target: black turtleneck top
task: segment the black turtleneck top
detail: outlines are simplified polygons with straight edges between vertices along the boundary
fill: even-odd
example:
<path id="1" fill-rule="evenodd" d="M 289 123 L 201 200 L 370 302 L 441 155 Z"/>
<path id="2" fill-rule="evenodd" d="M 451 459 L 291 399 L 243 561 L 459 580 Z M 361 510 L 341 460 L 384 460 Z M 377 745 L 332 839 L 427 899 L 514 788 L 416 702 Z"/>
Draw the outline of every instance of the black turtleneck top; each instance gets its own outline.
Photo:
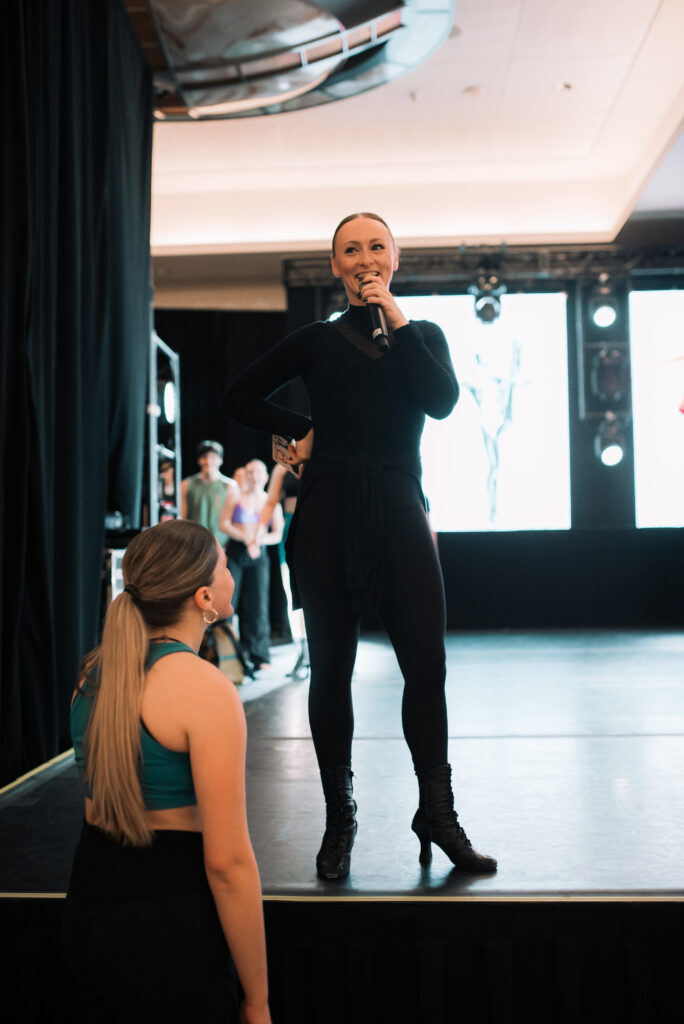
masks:
<path id="1" fill-rule="evenodd" d="M 413 321 L 393 332 L 391 348 L 381 354 L 371 339 L 370 314 L 366 306 L 350 306 L 335 323 L 315 322 L 292 333 L 260 359 L 249 366 L 233 381 L 222 398 L 221 410 L 244 425 L 300 440 L 313 425 L 315 430 L 315 451 L 337 455 L 362 453 L 383 456 L 417 453 L 426 415 L 439 419 L 449 416 L 458 398 L 459 388 L 443 331 L 430 321 Z M 311 418 L 289 411 L 269 400 L 272 394 L 297 376 L 303 379 L 310 401 Z"/>

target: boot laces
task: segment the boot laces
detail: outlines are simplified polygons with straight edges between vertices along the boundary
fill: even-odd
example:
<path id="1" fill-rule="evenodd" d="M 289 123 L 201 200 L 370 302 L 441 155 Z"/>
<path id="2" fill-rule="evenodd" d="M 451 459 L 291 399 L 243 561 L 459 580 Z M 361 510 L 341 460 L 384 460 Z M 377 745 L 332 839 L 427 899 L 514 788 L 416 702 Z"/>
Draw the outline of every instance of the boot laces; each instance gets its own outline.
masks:
<path id="1" fill-rule="evenodd" d="M 431 809 L 430 817 L 434 824 L 440 828 L 455 829 L 460 840 L 462 840 L 467 846 L 471 847 L 472 845 L 458 819 L 458 815 L 453 806 L 453 798 L 450 794 L 446 794 L 436 800 Z"/>
<path id="2" fill-rule="evenodd" d="M 349 801 L 338 800 L 334 805 L 328 805 L 326 809 L 326 832 L 337 833 L 349 831 L 347 830 L 353 826 L 355 820 L 356 804 L 351 798 Z"/>

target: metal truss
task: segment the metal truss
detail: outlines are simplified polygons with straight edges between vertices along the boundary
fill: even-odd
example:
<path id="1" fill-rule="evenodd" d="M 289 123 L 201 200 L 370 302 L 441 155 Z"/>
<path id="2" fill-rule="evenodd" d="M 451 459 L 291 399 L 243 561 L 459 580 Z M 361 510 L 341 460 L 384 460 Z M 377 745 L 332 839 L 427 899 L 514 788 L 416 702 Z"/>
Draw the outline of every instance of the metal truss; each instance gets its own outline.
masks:
<path id="1" fill-rule="evenodd" d="M 546 282 L 552 283 L 592 281 L 600 274 L 608 274 L 612 277 L 632 278 L 654 276 L 673 278 L 672 286 L 684 286 L 684 246 L 648 247 L 633 247 L 590 245 L 584 246 L 505 247 L 467 246 L 449 250 L 403 250 L 399 267 L 392 280 L 398 290 L 426 289 L 465 291 L 481 274 L 496 272 L 502 281 L 521 290 L 543 287 Z M 283 263 L 283 280 L 288 288 L 313 287 L 328 287 L 332 284 L 328 256 L 290 257 Z"/>

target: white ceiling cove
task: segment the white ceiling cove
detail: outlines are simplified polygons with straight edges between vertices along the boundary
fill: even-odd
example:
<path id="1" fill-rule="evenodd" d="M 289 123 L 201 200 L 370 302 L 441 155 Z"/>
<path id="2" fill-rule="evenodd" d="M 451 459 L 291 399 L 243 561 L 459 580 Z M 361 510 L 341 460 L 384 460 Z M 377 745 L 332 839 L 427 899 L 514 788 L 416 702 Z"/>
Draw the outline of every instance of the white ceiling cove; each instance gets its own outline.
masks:
<path id="1" fill-rule="evenodd" d="M 452 34 L 422 66 L 389 84 L 341 102 L 279 115 L 206 122 L 156 123 L 154 131 L 152 219 L 152 247 L 155 254 L 312 251 L 327 248 L 332 228 L 347 212 L 370 209 L 387 219 L 401 245 L 415 247 L 497 243 L 518 244 L 611 242 L 639 201 L 642 210 L 684 211 L 684 145 L 679 137 L 684 123 L 684 0 L 457 0 Z"/>

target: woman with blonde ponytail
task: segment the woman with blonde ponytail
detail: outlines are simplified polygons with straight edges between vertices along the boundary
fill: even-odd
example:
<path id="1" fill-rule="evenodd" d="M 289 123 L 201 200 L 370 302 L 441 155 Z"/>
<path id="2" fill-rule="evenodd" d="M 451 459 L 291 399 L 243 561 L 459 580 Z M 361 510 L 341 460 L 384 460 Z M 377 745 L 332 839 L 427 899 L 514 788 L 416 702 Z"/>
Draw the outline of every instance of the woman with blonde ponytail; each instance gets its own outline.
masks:
<path id="1" fill-rule="evenodd" d="M 233 582 L 221 547 L 210 532 L 193 521 L 172 520 L 146 530 L 131 541 L 123 559 L 124 591 L 108 608 L 101 645 L 85 658 L 70 712 L 75 758 L 84 778 L 85 818 L 73 865 L 63 924 L 64 952 L 79 983 L 87 1020 L 133 1022 L 154 1020 L 270 1024 L 260 880 L 247 829 L 244 774 L 246 727 L 242 704 L 232 683 L 197 654 L 206 626 L 232 614 Z"/>

